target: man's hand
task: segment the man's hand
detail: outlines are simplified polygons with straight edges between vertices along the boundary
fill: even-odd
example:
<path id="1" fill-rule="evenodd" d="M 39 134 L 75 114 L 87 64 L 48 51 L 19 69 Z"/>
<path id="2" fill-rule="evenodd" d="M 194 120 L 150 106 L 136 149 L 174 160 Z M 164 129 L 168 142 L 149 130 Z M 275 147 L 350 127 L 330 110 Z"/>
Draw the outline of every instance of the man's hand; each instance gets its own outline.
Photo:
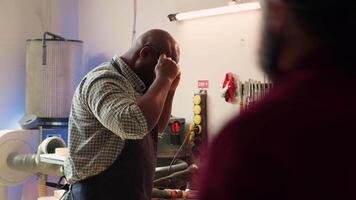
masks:
<path id="1" fill-rule="evenodd" d="M 170 91 L 173 92 L 175 91 L 179 84 L 181 77 L 181 73 L 179 69 L 179 72 L 176 77 L 172 83 Z"/>
<path id="2" fill-rule="evenodd" d="M 177 76 L 180 72 L 179 67 L 175 61 L 168 57 L 164 54 L 162 54 L 159 59 L 155 69 L 156 78 L 167 78 L 172 83 L 175 81 Z"/>
<path id="3" fill-rule="evenodd" d="M 159 133 L 163 132 L 167 126 L 171 114 L 173 97 L 175 93 L 175 91 L 179 83 L 181 74 L 179 67 L 179 66 L 175 61 L 168 57 L 164 54 L 163 53 L 160 57 L 155 69 L 156 76 L 156 80 L 164 80 L 162 81 L 168 80 L 170 81 L 169 90 L 169 91 L 164 102 L 164 107 L 162 112 L 161 113 L 158 123 L 158 127 Z"/>
<path id="4" fill-rule="evenodd" d="M 146 119 L 148 127 L 148 131 L 151 131 L 159 122 L 159 125 L 162 130 L 165 125 L 162 124 L 167 124 L 169 117 L 163 117 L 164 121 L 160 122 L 162 117 L 162 112 L 166 115 L 170 115 L 171 109 L 171 100 L 172 102 L 174 91 L 172 95 L 168 95 L 171 90 L 172 84 L 176 79 L 179 73 L 179 66 L 171 58 L 167 58 L 166 55 L 162 54 L 159 59 L 155 69 L 156 78 L 145 94 L 141 97 L 137 99 L 136 103 L 139 107 L 144 115 Z M 164 108 L 166 104 L 167 98 L 169 98 L 167 104 L 169 104 L 169 110 L 163 112 Z M 179 83 L 175 83 L 176 86 Z"/>

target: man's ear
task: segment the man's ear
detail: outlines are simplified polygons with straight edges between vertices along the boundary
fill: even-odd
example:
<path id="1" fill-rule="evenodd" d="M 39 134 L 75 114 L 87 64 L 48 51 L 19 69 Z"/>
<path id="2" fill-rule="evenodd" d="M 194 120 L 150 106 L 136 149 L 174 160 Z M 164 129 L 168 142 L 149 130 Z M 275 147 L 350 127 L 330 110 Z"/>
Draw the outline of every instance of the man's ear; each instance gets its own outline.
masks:
<path id="1" fill-rule="evenodd" d="M 287 8 L 285 4 L 282 0 L 269 0 L 268 3 L 266 10 L 267 8 L 267 13 L 265 17 L 267 17 L 266 24 L 267 22 L 267 27 L 268 31 L 276 35 L 282 35 L 284 30 L 287 19 Z"/>
<path id="2" fill-rule="evenodd" d="M 146 46 L 142 48 L 139 53 L 139 56 L 143 58 L 147 57 L 150 53 L 150 48 Z"/>

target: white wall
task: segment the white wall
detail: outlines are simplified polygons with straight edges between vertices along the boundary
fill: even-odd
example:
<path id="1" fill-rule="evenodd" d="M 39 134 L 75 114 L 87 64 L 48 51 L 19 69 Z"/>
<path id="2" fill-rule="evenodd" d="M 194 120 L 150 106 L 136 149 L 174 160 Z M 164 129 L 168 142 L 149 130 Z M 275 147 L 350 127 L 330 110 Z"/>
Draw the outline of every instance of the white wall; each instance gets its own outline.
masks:
<path id="1" fill-rule="evenodd" d="M 105 61 L 112 58 L 113 54 L 122 53 L 130 47 L 132 38 L 133 14 L 133 0 L 103 0 L 99 1 L 95 0 L 79 0 L 79 36 L 84 42 L 84 59 L 88 70 Z M 169 12 L 165 12 L 163 16 L 160 12 L 169 10 L 174 7 L 174 9 L 183 7 L 187 9 L 192 8 L 207 7 L 221 5 L 225 0 L 170 0 L 171 1 L 163 0 L 138 0 L 138 22 L 137 26 L 139 30 L 144 29 L 144 30 L 138 33 L 144 32 L 145 24 L 154 24 L 158 27 L 166 29 L 167 24 L 168 25 L 166 16 Z M 155 9 L 151 7 L 155 5 Z M 199 5 L 203 3 L 205 5 Z"/>
<path id="2" fill-rule="evenodd" d="M 26 40 L 32 38 L 40 38 L 44 31 L 49 31 L 71 38 L 78 39 L 78 0 L 0 0 L 0 27 L 1 25 L 0 39 L 0 129 L 15 129 L 19 128 L 18 121 L 24 114 L 25 98 L 25 48 Z M 25 188 L 22 185 L 8 188 L 9 200 L 21 200 L 22 191 L 24 191 L 24 200 L 28 200 L 37 199 L 36 179 L 32 178 L 25 184 Z"/>
<path id="3" fill-rule="evenodd" d="M 188 122 L 192 122 L 192 96 L 197 90 L 197 79 L 206 79 L 210 80 L 209 97 L 209 131 L 214 135 L 230 117 L 238 112 L 238 106 L 226 104 L 220 96 L 219 84 L 223 81 L 225 72 L 232 72 L 237 74 L 244 80 L 251 78 L 263 81 L 263 76 L 257 66 L 257 58 L 256 54 L 260 21 L 260 11 L 253 11 L 245 13 L 234 14 L 180 22 L 169 22 L 167 14 L 226 5 L 227 0 L 148 0 L 138 0 L 137 34 L 140 34 L 151 28 L 160 28 L 169 31 L 179 41 L 181 48 L 181 56 L 182 80 L 177 92 L 173 107 L 173 114 L 179 116 L 186 117 Z M 132 27 L 133 6 L 132 1 L 120 0 L 104 0 L 99 3 L 95 0 L 79 0 L 79 37 L 85 41 L 85 62 L 88 70 L 100 63 L 109 59 L 115 53 L 121 54 L 130 47 Z"/>

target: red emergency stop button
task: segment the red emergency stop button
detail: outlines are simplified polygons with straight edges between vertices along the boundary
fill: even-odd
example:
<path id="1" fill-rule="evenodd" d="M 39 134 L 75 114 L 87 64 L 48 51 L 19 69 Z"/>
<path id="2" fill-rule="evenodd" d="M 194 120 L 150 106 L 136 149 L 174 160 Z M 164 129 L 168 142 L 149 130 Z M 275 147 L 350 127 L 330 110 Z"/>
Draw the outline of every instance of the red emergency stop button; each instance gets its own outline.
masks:
<path id="1" fill-rule="evenodd" d="M 181 126 L 179 122 L 178 121 L 174 121 L 171 126 L 171 131 L 174 133 L 179 133 L 181 129 Z"/>

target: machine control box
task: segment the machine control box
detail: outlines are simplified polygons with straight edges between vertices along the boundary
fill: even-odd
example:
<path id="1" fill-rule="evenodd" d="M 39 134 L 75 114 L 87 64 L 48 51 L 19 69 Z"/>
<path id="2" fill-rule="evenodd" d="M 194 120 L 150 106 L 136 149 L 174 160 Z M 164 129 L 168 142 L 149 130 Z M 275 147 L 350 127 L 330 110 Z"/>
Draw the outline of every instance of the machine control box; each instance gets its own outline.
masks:
<path id="1" fill-rule="evenodd" d="M 184 142 L 185 134 L 185 119 L 183 118 L 175 117 L 171 117 L 169 121 L 168 125 L 164 132 L 159 136 L 158 143 L 158 157 L 164 158 L 168 158 L 173 157 L 176 152 L 183 143 Z"/>

